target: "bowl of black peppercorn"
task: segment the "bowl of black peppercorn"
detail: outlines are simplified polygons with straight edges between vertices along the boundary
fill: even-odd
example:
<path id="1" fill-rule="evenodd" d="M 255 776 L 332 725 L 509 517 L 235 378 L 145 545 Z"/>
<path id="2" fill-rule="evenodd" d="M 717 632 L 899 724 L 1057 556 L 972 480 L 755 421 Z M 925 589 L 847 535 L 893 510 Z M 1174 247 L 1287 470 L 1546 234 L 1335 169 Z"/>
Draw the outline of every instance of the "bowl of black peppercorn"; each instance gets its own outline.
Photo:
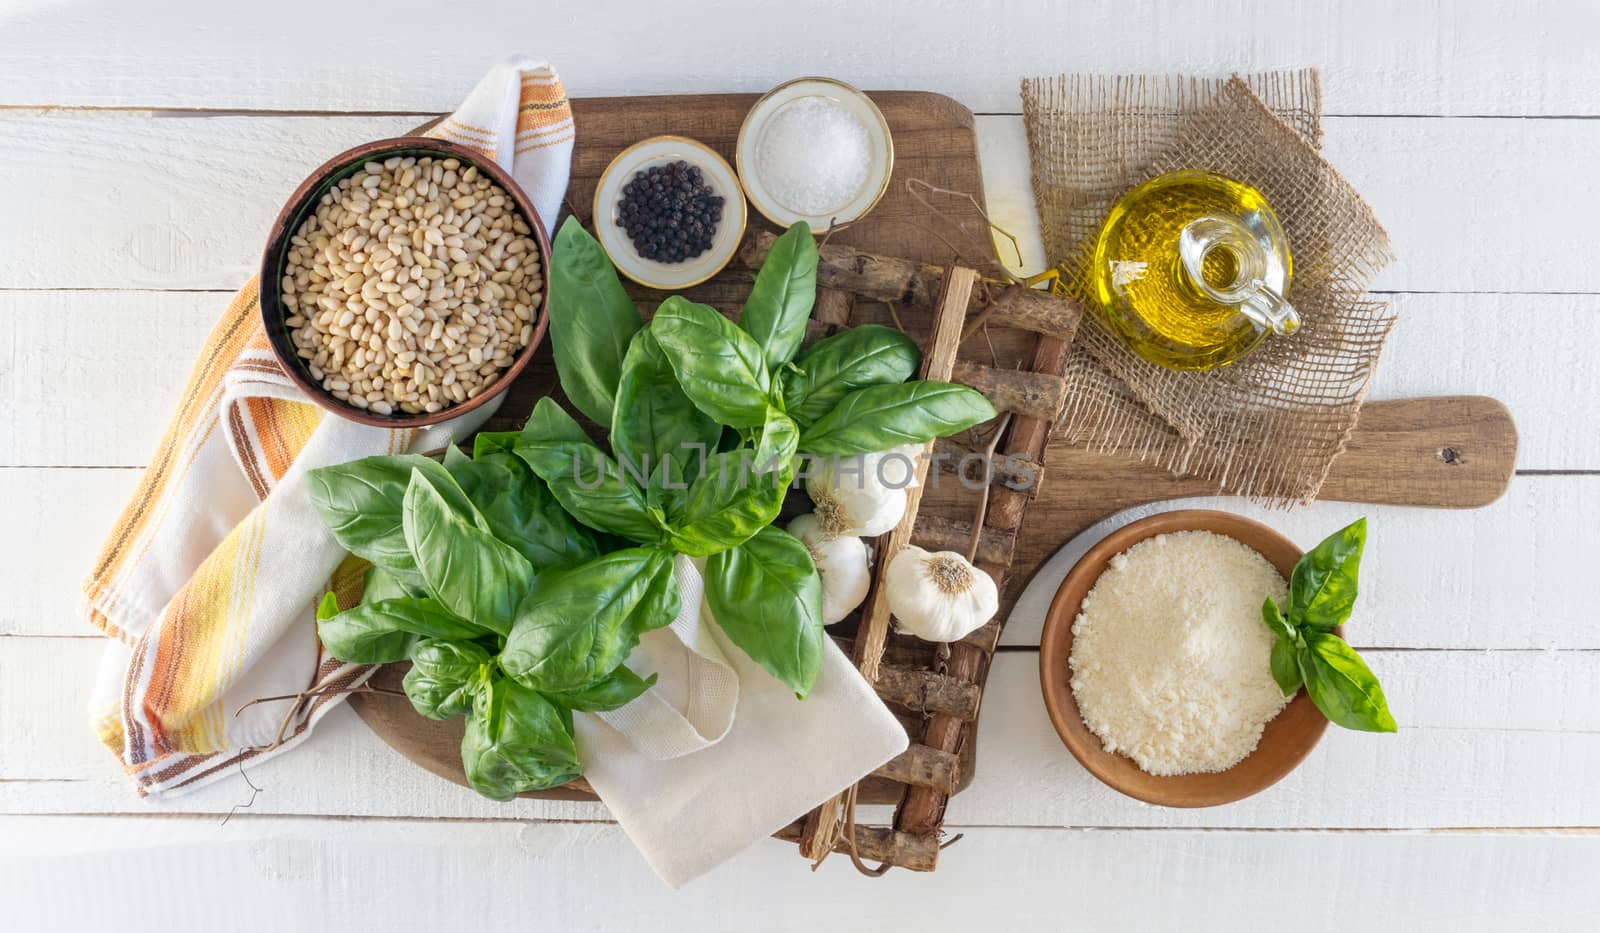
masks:
<path id="1" fill-rule="evenodd" d="M 620 272 L 643 285 L 661 289 L 681 289 L 706 280 L 725 267 L 737 249 L 745 229 L 746 205 L 737 177 L 725 159 L 702 143 L 681 137 L 663 136 L 643 140 L 620 153 L 603 172 L 594 197 L 595 234 Z"/>

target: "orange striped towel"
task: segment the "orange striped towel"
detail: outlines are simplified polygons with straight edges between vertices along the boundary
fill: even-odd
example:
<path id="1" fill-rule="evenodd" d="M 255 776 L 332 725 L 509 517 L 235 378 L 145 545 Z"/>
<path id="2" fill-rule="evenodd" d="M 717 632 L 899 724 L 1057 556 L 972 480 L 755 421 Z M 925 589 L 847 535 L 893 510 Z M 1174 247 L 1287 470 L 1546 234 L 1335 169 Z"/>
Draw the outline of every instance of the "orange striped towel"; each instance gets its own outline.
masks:
<path id="1" fill-rule="evenodd" d="M 374 669 L 340 662 L 326 653 L 315 635 L 314 604 L 330 585 L 349 594 L 360 581 L 310 504 L 306 471 L 370 455 L 430 449 L 472 432 L 491 412 L 493 403 L 453 421 L 423 430 L 373 428 L 328 415 L 304 396 L 280 370 L 259 323 L 257 284 L 253 280 L 239 292 L 207 341 L 156 455 L 103 546 L 85 585 L 85 612 L 109 641 L 91 698 L 91 716 L 99 738 L 117 754 L 143 796 L 172 795 L 227 774 L 236 762 L 288 749 L 343 696 L 335 691 L 362 683 Z M 519 56 L 496 66 L 433 134 L 477 148 L 513 173 L 546 221 L 555 219 L 568 182 L 574 124 L 563 86 L 549 64 Z M 278 701 L 238 711 L 247 700 L 323 690 L 312 702 Z"/>

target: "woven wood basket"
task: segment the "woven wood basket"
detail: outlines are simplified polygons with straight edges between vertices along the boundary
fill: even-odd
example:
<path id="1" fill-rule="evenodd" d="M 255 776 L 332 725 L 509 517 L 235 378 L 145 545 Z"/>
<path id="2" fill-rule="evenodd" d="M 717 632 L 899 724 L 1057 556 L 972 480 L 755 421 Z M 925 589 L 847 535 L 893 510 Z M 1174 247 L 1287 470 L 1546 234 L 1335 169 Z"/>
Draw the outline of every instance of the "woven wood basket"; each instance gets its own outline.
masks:
<path id="1" fill-rule="evenodd" d="M 969 267 L 930 265 L 868 254 L 847 246 L 823 244 L 818 274 L 819 294 L 811 325 L 813 338 L 865 323 L 892 323 L 922 342 L 922 378 L 961 382 L 982 391 L 1003 415 L 983 433 L 936 442 L 920 464 L 919 485 L 908 490 L 910 501 L 901 525 L 875 542 L 873 584 L 861 612 L 829 630 L 907 728 L 912 745 L 860 784 L 779 832 L 778 837 L 797 842 L 803 856 L 818 862 L 834 851 L 846 853 L 867 874 L 881 874 L 892 866 L 927 872 L 936 868 L 946 802 L 970 779 L 974 734 L 985 680 L 1004 620 L 997 617 L 959 642 L 943 645 L 893 633 L 882 583 L 889 561 L 905 545 L 967 553 L 1004 588 L 1023 514 L 1043 482 L 1043 456 L 1052 422 L 1064 403 L 1065 385 L 1060 373 L 1082 311 L 1076 304 L 1019 285 L 985 280 Z M 981 329 L 1012 329 L 1013 356 L 1018 338 L 1031 365 L 1016 370 L 995 365 L 992 340 L 976 339 Z M 892 826 L 860 826 L 853 823 L 856 803 L 894 803 Z M 748 242 L 740 258 L 746 267 L 758 268 L 774 237 L 767 233 Z M 939 475 L 929 477 L 930 461 L 940 465 Z"/>

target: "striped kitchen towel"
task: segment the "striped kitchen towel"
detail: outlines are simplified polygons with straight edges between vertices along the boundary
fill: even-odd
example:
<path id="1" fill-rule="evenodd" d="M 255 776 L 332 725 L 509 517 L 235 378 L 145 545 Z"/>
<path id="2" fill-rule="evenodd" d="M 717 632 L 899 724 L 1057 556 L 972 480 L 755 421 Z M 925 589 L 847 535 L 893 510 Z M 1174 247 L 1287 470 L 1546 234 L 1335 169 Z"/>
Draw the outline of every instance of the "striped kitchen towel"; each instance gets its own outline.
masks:
<path id="1" fill-rule="evenodd" d="M 276 362 L 259 322 L 257 285 L 253 280 L 239 292 L 206 342 L 155 457 L 111 531 L 85 584 L 85 612 L 109 641 L 91 697 L 91 715 L 98 737 L 118 755 L 142 796 L 172 795 L 228 774 L 236 763 L 291 748 L 343 697 L 338 690 L 362 683 L 374 669 L 332 659 L 316 638 L 313 606 L 330 585 L 349 602 L 360 582 L 358 570 L 322 525 L 309 500 L 307 471 L 371 455 L 435 448 L 472 432 L 492 412 L 493 403 L 451 422 L 420 430 L 370 427 L 327 415 L 292 384 Z M 546 63 L 520 55 L 494 67 L 457 110 L 431 133 L 480 150 L 511 172 L 548 225 L 554 222 L 567 186 L 574 135 L 571 110 L 558 77 Z M 317 692 L 309 701 L 279 700 L 236 710 L 252 699 Z"/>

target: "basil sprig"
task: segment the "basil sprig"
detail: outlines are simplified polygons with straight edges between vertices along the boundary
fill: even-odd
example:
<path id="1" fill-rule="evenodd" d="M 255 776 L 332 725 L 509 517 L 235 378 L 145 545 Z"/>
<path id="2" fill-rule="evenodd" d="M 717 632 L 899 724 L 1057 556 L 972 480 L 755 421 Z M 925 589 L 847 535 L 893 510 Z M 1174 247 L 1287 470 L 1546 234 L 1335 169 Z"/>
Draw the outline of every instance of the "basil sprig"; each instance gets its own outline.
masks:
<path id="1" fill-rule="evenodd" d="M 1331 630 L 1349 620 L 1357 594 L 1359 566 L 1366 535 L 1366 522 L 1363 518 L 1330 536 L 1301 558 L 1292 571 L 1288 611 L 1269 598 L 1262 607 L 1263 622 L 1276 637 L 1270 659 L 1272 676 L 1286 697 L 1303 687 L 1327 720 L 1348 729 L 1377 732 L 1398 731 L 1378 680 L 1354 649 Z"/>
<path id="2" fill-rule="evenodd" d="M 553 398 L 540 399 L 522 430 L 478 433 L 470 457 L 452 446 L 442 462 L 414 455 L 373 457 L 311 473 L 312 503 L 343 547 L 373 564 L 361 603 L 342 612 L 330 593 L 318 609 L 318 634 L 333 656 L 354 664 L 411 660 L 405 691 L 422 716 L 467 718 L 461 758 L 469 781 L 481 794 L 500 800 L 578 777 L 572 712 L 617 710 L 654 684 L 623 664 L 645 633 L 671 623 L 682 608 L 673 566 L 683 556 L 704 560 L 706 600 L 729 640 L 799 697 L 807 696 L 819 671 L 824 644 L 819 575 L 805 546 L 774 525 L 805 453 L 867 453 L 947 435 L 995 415 L 983 396 L 964 385 L 911 381 L 921 354 L 905 334 L 879 325 L 856 328 L 802 349 L 816 290 L 817 246 L 802 223 L 778 237 L 736 324 L 713 308 L 670 296 L 645 324 L 600 245 L 571 219 L 556 235 L 550 271 L 550 332 L 561 385 L 572 406 L 609 434 L 598 442 Z M 1318 603 L 1324 613 L 1338 607 L 1331 595 Z"/>

